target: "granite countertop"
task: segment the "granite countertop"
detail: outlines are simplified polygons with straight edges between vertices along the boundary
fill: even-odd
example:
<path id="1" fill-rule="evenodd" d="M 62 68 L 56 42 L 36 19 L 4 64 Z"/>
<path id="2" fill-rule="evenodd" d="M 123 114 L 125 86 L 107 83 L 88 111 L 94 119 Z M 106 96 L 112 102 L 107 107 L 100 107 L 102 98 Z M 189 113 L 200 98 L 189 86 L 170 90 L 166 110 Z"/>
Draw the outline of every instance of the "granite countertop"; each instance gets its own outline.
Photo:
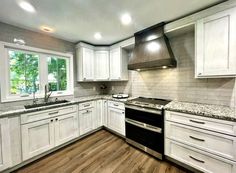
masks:
<path id="1" fill-rule="evenodd" d="M 104 99 L 113 101 L 124 102 L 128 100 L 133 98 L 131 97 L 127 99 L 116 99 L 111 97 L 113 96 L 109 95 L 94 95 L 92 96 L 87 96 L 75 98 L 70 100 L 69 102 L 65 103 L 58 104 L 54 105 L 39 107 L 37 108 L 25 109 L 23 105 L 21 106 L 17 106 L 5 107 L 5 108 L 0 110 L 0 117 L 5 117 L 22 114 L 24 113 L 28 113 L 33 112 L 40 111 L 53 108 L 57 108 L 58 107 L 71 105 L 81 103 L 83 102 L 96 100 L 100 99 Z"/>
<path id="2" fill-rule="evenodd" d="M 201 116 L 208 117 L 212 118 L 225 120 L 232 121 L 236 122 L 236 116 L 235 111 L 236 109 L 231 107 L 218 105 L 205 104 L 199 103 L 194 103 L 175 101 L 173 101 L 171 102 L 165 106 L 165 110 L 176 111 L 176 112 L 187 113 L 196 115 Z"/>

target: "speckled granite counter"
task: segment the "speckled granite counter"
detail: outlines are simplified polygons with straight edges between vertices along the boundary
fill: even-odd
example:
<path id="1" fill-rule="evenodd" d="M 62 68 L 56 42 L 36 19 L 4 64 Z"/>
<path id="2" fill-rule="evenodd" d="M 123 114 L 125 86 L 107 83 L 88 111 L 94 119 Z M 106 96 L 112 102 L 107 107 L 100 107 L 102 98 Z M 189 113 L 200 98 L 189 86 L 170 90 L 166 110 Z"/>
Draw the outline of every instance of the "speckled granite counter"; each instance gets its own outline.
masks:
<path id="1" fill-rule="evenodd" d="M 179 112 L 192 114 L 200 116 L 208 117 L 218 119 L 226 120 L 231 121 L 235 121 L 236 123 L 236 118 L 235 109 L 230 107 L 217 105 L 202 104 L 194 103 L 182 102 L 176 101 L 172 101 L 167 105 L 165 106 L 165 110 L 167 110 Z"/>
<path id="2" fill-rule="evenodd" d="M 63 103 L 54 105 L 39 107 L 37 108 L 25 109 L 24 106 L 17 106 L 7 107 L 3 109 L 0 110 L 0 117 L 5 117 L 17 115 L 25 113 L 28 113 L 33 112 L 40 111 L 48 109 L 56 108 L 58 107 L 71 105 L 81 103 L 83 102 L 96 100 L 101 99 L 111 100 L 113 101 L 124 102 L 128 100 L 126 99 L 116 99 L 111 97 L 113 96 L 109 95 L 96 95 L 92 96 L 88 96 L 75 98 L 66 103 Z M 132 97 L 131 97 L 127 99 L 132 99 Z"/>

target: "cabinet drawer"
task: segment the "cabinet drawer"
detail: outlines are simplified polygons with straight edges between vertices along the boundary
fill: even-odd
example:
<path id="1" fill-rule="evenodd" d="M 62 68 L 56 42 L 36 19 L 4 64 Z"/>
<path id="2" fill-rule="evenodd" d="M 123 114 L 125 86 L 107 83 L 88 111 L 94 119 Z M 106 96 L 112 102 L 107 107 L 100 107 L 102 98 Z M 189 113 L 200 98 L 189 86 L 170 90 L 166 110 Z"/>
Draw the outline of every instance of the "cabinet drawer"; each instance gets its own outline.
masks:
<path id="1" fill-rule="evenodd" d="M 166 155 L 181 162 L 193 167 L 201 171 L 208 173 L 235 173 L 236 171 L 236 162 L 230 161 L 226 159 L 223 159 L 219 157 L 209 154 L 208 155 L 205 151 L 204 153 L 200 150 L 198 150 L 180 143 L 167 139 L 166 138 L 165 148 L 166 146 L 165 153 Z"/>
<path id="2" fill-rule="evenodd" d="M 111 107 L 119 109 L 125 109 L 124 103 L 116 102 L 112 101 L 108 101 L 108 106 Z"/>
<path id="3" fill-rule="evenodd" d="M 71 105 L 73 106 L 67 106 L 54 109 L 51 109 L 43 111 L 39 111 L 31 113 L 23 114 L 21 116 L 21 124 L 24 124 L 45 119 L 66 114 L 72 113 L 77 111 L 77 106 L 75 105 Z"/>
<path id="4" fill-rule="evenodd" d="M 166 110 L 165 115 L 166 120 L 174 122 L 179 123 L 186 125 L 190 125 L 191 126 L 208 130 L 216 131 L 217 132 L 231 135 L 236 136 L 236 122 L 227 121 L 210 118 L 203 117 L 189 114 L 173 112 L 171 111 L 167 111 Z"/>
<path id="5" fill-rule="evenodd" d="M 166 137 L 173 140 L 190 145 L 192 146 L 223 157 L 236 161 L 236 137 L 231 136 L 204 130 L 183 125 L 169 122 L 166 122 L 165 127 Z"/>
<path id="6" fill-rule="evenodd" d="M 94 107 L 94 102 L 92 101 L 88 102 L 80 103 L 79 106 L 79 110 L 88 109 Z"/>

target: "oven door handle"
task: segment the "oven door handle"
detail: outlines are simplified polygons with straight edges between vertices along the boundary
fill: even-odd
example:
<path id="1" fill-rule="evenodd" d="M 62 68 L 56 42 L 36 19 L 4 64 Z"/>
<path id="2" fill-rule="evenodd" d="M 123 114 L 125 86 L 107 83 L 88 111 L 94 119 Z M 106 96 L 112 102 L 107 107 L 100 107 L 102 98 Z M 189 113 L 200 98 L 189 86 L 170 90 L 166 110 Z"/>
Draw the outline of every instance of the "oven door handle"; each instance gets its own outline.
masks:
<path id="1" fill-rule="evenodd" d="M 138 127 L 151 131 L 159 133 L 162 133 L 162 129 L 161 128 L 152 126 L 145 123 L 140 122 L 138 121 L 132 120 L 128 118 L 127 117 L 125 121 L 127 121 L 125 122 L 131 124 Z"/>

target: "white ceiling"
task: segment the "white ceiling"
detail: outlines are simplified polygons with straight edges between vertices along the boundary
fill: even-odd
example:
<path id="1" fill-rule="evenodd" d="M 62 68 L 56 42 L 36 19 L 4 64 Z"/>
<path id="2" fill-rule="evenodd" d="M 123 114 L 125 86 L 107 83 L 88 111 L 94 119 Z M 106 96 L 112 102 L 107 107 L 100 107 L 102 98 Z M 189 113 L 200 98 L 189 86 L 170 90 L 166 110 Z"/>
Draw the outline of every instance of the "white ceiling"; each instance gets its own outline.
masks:
<path id="1" fill-rule="evenodd" d="M 28 0 L 35 7 L 37 12 L 34 14 L 28 13 L 22 10 L 17 4 L 17 0 L 1 0 L 0 5 L 0 21 L 17 26 L 35 31 L 42 32 L 38 29 L 42 25 L 46 25 L 55 29 L 55 33 L 52 33 L 53 36 L 74 42 L 85 41 L 95 44 L 110 44 L 131 36 L 136 32 L 163 21 L 169 21 L 205 7 L 223 1 L 221 0 Z M 128 26 L 121 25 L 119 17 L 126 12 L 130 13 L 134 22 Z M 101 32 L 103 38 L 100 40 L 95 40 L 93 36 L 95 32 Z"/>

